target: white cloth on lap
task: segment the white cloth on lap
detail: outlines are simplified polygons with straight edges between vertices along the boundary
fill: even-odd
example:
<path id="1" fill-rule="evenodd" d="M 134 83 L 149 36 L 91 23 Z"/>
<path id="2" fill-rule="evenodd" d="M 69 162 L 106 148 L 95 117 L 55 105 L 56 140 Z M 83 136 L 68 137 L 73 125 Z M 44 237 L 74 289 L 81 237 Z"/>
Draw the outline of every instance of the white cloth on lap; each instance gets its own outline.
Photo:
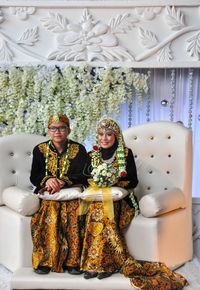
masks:
<path id="1" fill-rule="evenodd" d="M 91 201 L 91 197 L 94 197 L 93 201 L 102 201 L 102 189 L 92 191 L 92 190 L 90 187 L 89 190 L 87 188 L 81 195 L 81 199 L 88 200 L 86 199 L 90 199 Z M 111 190 L 112 200 L 116 201 L 117 200 L 123 199 L 124 197 L 128 195 L 129 192 L 125 189 L 120 187 L 114 186 L 110 188 Z"/>
<path id="2" fill-rule="evenodd" d="M 65 188 L 60 190 L 60 192 L 56 192 L 53 194 L 49 194 L 48 190 L 47 192 L 46 190 L 43 194 L 38 194 L 37 196 L 42 199 L 47 200 L 63 201 L 67 200 L 71 200 L 75 199 L 80 198 L 82 191 L 83 190 L 79 187 L 72 187 L 70 188 Z"/>

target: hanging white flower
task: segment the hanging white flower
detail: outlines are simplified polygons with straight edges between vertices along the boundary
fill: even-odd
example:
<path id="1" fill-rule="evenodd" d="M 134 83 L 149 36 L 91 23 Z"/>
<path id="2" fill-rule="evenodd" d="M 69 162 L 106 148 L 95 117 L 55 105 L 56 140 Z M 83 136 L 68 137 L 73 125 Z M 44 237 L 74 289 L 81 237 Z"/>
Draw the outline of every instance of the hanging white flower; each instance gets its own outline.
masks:
<path id="1" fill-rule="evenodd" d="M 17 68 L 13 66 L 1 68 L 0 73 L 0 90 L 1 94 L 0 103 L 0 135 L 12 134 L 14 132 L 34 133 L 42 135 L 46 135 L 48 130 L 47 126 L 49 115 L 57 113 L 66 113 L 71 121 L 72 134 L 69 136 L 76 141 L 82 142 L 90 136 L 94 137 L 97 122 L 105 112 L 111 117 L 115 111 L 116 116 L 119 117 L 121 104 L 127 100 L 132 100 L 132 86 L 135 90 L 139 105 L 142 102 L 143 94 L 148 92 L 148 75 L 142 74 L 134 71 L 130 68 L 114 68 L 110 67 L 100 68 L 96 68 L 88 66 L 80 66 L 78 67 L 70 66 L 59 68 L 55 66 L 48 66 L 42 65 L 37 67 L 29 66 L 22 68 Z"/>

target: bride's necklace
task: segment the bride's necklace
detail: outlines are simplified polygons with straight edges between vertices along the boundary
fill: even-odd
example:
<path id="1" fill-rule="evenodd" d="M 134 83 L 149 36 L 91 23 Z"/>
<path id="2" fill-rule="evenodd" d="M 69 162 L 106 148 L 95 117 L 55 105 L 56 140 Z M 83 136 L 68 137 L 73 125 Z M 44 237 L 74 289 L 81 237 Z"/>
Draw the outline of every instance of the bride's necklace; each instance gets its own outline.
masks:
<path id="1" fill-rule="evenodd" d="M 107 164 L 111 164 L 114 160 L 116 156 L 116 150 L 113 155 L 112 154 L 111 158 L 105 160 L 105 158 L 104 160 L 102 156 L 101 158 L 102 162 Z"/>

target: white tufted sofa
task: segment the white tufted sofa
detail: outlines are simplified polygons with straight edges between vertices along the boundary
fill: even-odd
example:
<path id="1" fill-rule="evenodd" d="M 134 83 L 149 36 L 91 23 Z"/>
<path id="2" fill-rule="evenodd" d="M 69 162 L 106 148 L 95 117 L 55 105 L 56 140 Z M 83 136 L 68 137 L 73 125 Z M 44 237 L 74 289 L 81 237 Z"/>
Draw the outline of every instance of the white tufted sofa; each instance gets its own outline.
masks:
<path id="1" fill-rule="evenodd" d="M 47 139 L 41 136 L 25 134 L 15 134 L 13 135 L 5 136 L 0 138 L 0 212 L 0 263 L 12 271 L 25 266 L 31 266 L 32 243 L 30 233 L 30 223 L 31 217 L 22 215 L 7 206 L 4 205 L 3 196 L 3 192 L 7 187 L 16 186 L 31 192 L 33 191 L 33 187 L 29 180 L 32 158 L 32 153 L 33 147 L 39 143 Z M 13 194 L 13 202 L 15 197 Z"/>
<path id="2" fill-rule="evenodd" d="M 125 234 L 130 253 L 137 259 L 159 261 L 165 262 L 169 267 L 174 268 L 192 258 L 192 226 L 191 213 L 192 161 L 192 131 L 177 123 L 158 121 L 135 126 L 124 131 L 124 136 L 127 146 L 133 150 L 135 157 L 139 180 L 139 184 L 135 191 L 139 201 L 141 212 L 132 222 Z M 2 204 L 6 194 L 5 187 L 16 186 L 31 191 L 29 180 L 32 148 L 46 138 L 34 135 L 21 135 L 4 136 L 0 138 L 0 225 L 0 263 L 14 272 L 11 284 L 11 289 L 116 289 L 133 289 L 130 285 L 129 280 L 118 274 L 101 281 L 95 278 L 88 282 L 81 276 L 75 277 L 69 274 L 51 273 L 44 277 L 33 273 L 31 263 L 32 245 L 30 231 L 30 216 L 25 216 Z"/>
<path id="3" fill-rule="evenodd" d="M 184 263 L 192 258 L 193 251 L 192 240 L 192 216 L 191 212 L 192 194 L 192 131 L 178 123 L 163 121 L 156 121 L 143 124 L 128 129 L 123 132 L 126 145 L 133 150 L 137 168 L 139 183 L 135 191 L 137 197 L 138 197 L 141 213 L 138 217 L 134 219 L 125 234 L 130 253 L 137 259 L 153 261 L 161 261 L 166 263 L 169 267 L 174 268 Z"/>

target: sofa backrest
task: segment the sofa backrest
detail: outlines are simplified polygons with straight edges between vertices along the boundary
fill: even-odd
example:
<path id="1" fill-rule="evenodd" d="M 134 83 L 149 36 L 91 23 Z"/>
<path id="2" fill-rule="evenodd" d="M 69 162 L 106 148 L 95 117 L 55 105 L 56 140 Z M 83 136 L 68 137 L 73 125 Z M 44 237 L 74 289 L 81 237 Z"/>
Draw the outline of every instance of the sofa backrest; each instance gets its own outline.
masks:
<path id="1" fill-rule="evenodd" d="M 7 187 L 13 186 L 17 186 L 31 191 L 34 189 L 31 183 L 29 178 L 30 174 L 32 159 L 32 152 L 34 147 L 38 144 L 48 139 L 47 137 L 29 134 L 15 134 L 11 135 L 0 137 L 0 206 L 2 203 L 2 191 Z"/>
<path id="2" fill-rule="evenodd" d="M 136 164 L 138 175 L 139 183 L 135 191 L 138 198 L 141 199 L 141 197 L 147 194 L 177 187 L 183 191 L 186 197 L 186 201 L 191 202 L 192 182 L 192 131 L 181 124 L 167 121 L 156 121 L 154 122 L 150 122 L 129 128 L 123 132 L 124 137 L 127 147 L 131 148 L 135 157 Z"/>

